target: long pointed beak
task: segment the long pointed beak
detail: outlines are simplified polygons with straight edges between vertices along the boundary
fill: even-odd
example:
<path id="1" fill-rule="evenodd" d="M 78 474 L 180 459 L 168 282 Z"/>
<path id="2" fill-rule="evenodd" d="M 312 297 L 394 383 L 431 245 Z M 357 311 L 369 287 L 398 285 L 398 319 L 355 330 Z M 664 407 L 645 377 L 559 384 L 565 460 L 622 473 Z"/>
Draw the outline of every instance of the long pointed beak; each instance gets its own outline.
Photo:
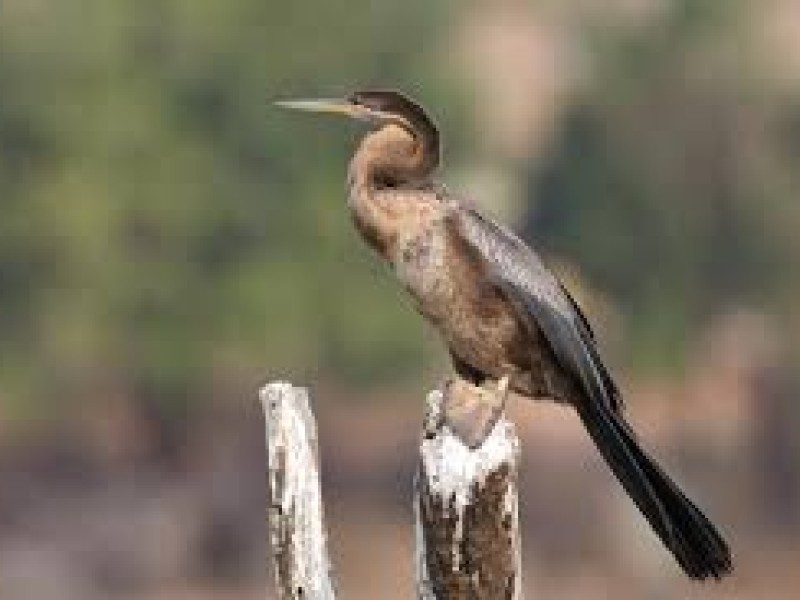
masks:
<path id="1" fill-rule="evenodd" d="M 343 114 L 351 117 L 355 117 L 359 116 L 357 107 L 345 100 L 341 99 L 306 99 L 302 100 L 292 100 L 278 101 L 274 102 L 275 105 L 284 108 L 310 112 Z"/>

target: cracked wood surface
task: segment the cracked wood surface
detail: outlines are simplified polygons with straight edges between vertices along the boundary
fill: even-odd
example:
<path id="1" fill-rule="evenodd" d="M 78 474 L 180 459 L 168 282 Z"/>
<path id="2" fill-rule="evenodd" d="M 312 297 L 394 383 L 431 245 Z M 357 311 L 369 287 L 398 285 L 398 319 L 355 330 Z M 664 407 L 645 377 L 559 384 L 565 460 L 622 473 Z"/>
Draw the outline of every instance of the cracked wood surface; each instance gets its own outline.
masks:
<path id="1" fill-rule="evenodd" d="M 482 444 L 474 449 L 469 448 L 450 429 L 444 417 L 444 401 L 441 391 L 429 393 L 425 429 L 420 449 L 421 458 L 414 489 L 416 532 L 418 595 L 422 600 L 506 600 L 521 600 L 520 559 L 520 541 L 518 523 L 517 467 L 519 458 L 519 442 L 513 426 L 503 415 L 497 421 Z"/>
<path id="2" fill-rule="evenodd" d="M 420 462 L 414 485 L 417 582 L 418 598 L 425 600 L 521 600 L 520 545 L 517 509 L 517 469 L 519 458 L 519 442 L 512 424 L 502 414 L 483 442 L 476 449 L 465 445 L 447 424 L 442 391 L 432 391 L 427 398 L 427 408 L 420 448 Z M 265 418 L 268 462 L 268 519 L 278 593 L 281 600 L 335 600 L 335 591 L 327 548 L 319 475 L 315 422 L 310 410 L 307 390 L 282 382 L 265 385 L 260 395 Z"/>
<path id="3" fill-rule="evenodd" d="M 268 495 L 267 515 L 278 593 L 281 600 L 334 600 L 335 594 L 326 542 L 326 534 L 320 486 L 315 422 L 310 409 L 307 390 L 282 382 L 274 382 L 264 386 L 260 393 L 266 428 Z"/>

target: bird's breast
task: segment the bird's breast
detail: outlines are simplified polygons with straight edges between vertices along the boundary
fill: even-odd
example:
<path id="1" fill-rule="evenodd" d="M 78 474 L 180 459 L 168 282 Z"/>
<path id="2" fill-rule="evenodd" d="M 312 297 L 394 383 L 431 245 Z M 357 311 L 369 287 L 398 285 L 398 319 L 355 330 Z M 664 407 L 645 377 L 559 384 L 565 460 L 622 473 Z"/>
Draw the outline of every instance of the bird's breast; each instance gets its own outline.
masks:
<path id="1" fill-rule="evenodd" d="M 395 258 L 393 264 L 397 275 L 413 298 L 419 312 L 437 329 L 452 352 L 466 362 L 488 373 L 500 375 L 514 370 L 512 350 L 520 345 L 520 331 L 511 306 L 490 281 L 482 267 L 454 235 L 446 220 L 441 220 L 413 236 L 399 239 Z"/>
<path id="2" fill-rule="evenodd" d="M 362 236 L 392 267 L 397 278 L 412 297 L 416 308 L 437 330 L 451 351 L 465 362 L 488 374 L 501 375 L 511 371 L 524 344 L 523 336 L 512 307 L 507 300 L 491 282 L 485 266 L 454 226 L 446 207 L 434 194 L 403 192 L 389 192 L 378 194 L 359 194 L 357 189 L 352 189 L 350 206 L 355 223 Z"/>
<path id="3" fill-rule="evenodd" d="M 405 231 L 398 235 L 391 262 L 397 277 L 421 306 L 433 308 L 437 303 L 445 301 L 452 295 L 446 262 L 446 242 L 441 225 L 434 222 L 419 228 L 415 231 Z"/>

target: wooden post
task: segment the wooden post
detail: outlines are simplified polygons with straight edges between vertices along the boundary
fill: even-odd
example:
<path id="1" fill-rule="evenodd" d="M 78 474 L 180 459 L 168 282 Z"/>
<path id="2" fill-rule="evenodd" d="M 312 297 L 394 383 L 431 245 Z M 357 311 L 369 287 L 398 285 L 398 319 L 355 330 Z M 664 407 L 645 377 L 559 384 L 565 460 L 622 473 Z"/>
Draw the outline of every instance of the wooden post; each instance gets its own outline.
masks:
<path id="1" fill-rule="evenodd" d="M 521 600 L 520 540 L 518 525 L 517 467 L 519 458 L 519 442 L 512 424 L 502 414 L 481 445 L 473 449 L 463 443 L 447 424 L 444 395 L 440 390 L 428 394 L 424 433 L 420 449 L 420 464 L 414 487 L 414 503 L 416 523 L 417 573 L 418 596 L 423 600 L 489 599 Z"/>
<path id="2" fill-rule="evenodd" d="M 260 396 L 265 418 L 268 467 L 268 502 L 267 512 L 270 535 L 274 556 L 274 567 L 279 595 L 282 600 L 335 600 L 335 595 L 330 563 L 326 546 L 326 533 L 320 487 L 317 449 L 316 426 L 309 405 L 307 390 L 295 387 L 288 383 L 276 382 L 263 386 Z"/>
<path id="3" fill-rule="evenodd" d="M 464 444 L 447 423 L 444 395 L 440 390 L 429 393 L 420 451 L 420 465 L 414 483 L 417 583 L 418 595 L 421 600 L 521 600 L 520 543 L 517 510 L 517 468 L 519 457 L 519 442 L 512 424 L 501 414 L 483 441 L 474 448 Z M 268 518 L 279 597 L 283 600 L 335 600 L 320 491 L 315 422 L 309 407 L 307 390 L 278 382 L 265 385 L 260 395 L 265 417 L 268 461 Z"/>

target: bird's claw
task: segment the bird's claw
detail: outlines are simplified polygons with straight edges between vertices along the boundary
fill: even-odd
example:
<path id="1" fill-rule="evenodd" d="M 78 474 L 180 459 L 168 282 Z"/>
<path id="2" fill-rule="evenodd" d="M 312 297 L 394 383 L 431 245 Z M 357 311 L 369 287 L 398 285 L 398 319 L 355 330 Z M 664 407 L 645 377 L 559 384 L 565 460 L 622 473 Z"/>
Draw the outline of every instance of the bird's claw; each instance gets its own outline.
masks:
<path id="1" fill-rule="evenodd" d="M 459 378 L 453 378 L 443 387 L 444 399 L 444 421 L 458 438 L 471 449 L 475 449 L 481 445 L 492 431 L 496 423 L 504 411 L 509 389 L 510 376 L 504 376 L 493 385 L 476 386 Z"/>

